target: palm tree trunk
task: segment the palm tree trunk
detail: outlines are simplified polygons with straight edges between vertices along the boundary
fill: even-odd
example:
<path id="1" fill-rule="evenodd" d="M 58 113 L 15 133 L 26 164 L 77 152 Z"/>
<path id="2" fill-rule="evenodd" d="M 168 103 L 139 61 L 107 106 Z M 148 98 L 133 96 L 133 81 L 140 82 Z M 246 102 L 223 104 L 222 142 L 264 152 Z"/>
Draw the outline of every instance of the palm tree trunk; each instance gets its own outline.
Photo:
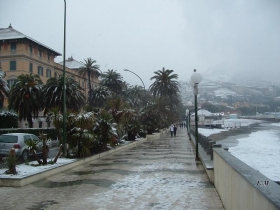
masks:
<path id="1" fill-rule="evenodd" d="M 53 163 L 56 163 L 58 158 L 59 158 L 60 155 L 62 151 L 63 145 L 61 144 L 59 148 L 59 150 L 54 160 L 53 159 Z"/>
<path id="2" fill-rule="evenodd" d="M 35 150 L 32 151 L 32 152 L 35 159 L 38 163 L 40 165 L 42 165 L 42 162 L 38 157 L 35 152 Z"/>
<path id="3" fill-rule="evenodd" d="M 89 93 L 91 90 L 91 85 L 90 76 L 90 72 L 88 70 L 88 75 L 89 89 Z"/>
<path id="4" fill-rule="evenodd" d="M 43 141 L 42 156 L 43 161 L 43 165 L 47 165 L 47 151 L 48 149 L 46 144 L 46 140 L 44 137 Z"/>
<path id="5" fill-rule="evenodd" d="M 32 114 L 30 113 L 29 112 L 27 120 L 29 124 L 29 128 L 33 128 Z"/>

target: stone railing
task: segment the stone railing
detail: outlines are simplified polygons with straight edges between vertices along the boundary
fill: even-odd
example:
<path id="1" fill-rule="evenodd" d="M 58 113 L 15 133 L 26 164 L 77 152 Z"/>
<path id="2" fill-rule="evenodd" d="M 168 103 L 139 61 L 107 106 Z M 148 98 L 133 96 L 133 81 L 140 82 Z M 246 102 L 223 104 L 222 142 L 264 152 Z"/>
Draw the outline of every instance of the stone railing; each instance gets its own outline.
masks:
<path id="1" fill-rule="evenodd" d="M 273 181 L 268 178 L 244 163 L 232 155 L 227 151 L 221 148 L 214 148 L 214 162 L 213 160 L 214 168 L 214 184 L 219 195 L 226 210 L 227 209 L 244 209 L 249 210 L 280 209 L 280 186 Z"/>

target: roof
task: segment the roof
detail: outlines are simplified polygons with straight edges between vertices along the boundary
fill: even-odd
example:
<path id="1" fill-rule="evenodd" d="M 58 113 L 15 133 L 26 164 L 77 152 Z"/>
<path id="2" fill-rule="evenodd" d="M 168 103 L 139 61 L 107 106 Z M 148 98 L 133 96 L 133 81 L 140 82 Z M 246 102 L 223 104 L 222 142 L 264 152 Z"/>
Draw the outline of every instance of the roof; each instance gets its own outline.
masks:
<path id="1" fill-rule="evenodd" d="M 204 109 L 200 109 L 202 110 L 198 110 L 197 114 L 199 115 L 197 116 L 212 116 L 214 115 L 210 112 Z M 192 116 L 196 115 L 194 114 L 196 113 L 192 113 Z"/>
<path id="2" fill-rule="evenodd" d="M 84 67 L 84 64 L 75 60 L 75 58 L 74 60 L 72 56 L 66 60 L 65 61 L 65 65 L 67 68 L 74 69 L 78 69 L 82 67 L 83 65 Z M 58 63 L 62 65 L 63 65 L 63 61 L 61 62 Z"/>
<path id="3" fill-rule="evenodd" d="M 2 41 L 9 40 L 26 39 L 27 39 L 33 42 L 38 44 L 38 45 L 42 46 L 47 49 L 51 51 L 57 56 L 61 55 L 60 53 L 47 46 L 24 34 L 16 30 L 10 25 L 8 28 L 0 28 L 0 40 Z"/>

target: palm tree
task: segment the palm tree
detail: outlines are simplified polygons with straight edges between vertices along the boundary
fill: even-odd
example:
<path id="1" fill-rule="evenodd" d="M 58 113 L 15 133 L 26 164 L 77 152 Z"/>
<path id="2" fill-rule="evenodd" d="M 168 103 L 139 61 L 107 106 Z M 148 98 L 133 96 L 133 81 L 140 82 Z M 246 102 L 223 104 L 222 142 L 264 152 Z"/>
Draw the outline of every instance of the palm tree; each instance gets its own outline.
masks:
<path id="1" fill-rule="evenodd" d="M 94 65 L 96 62 L 97 61 L 92 59 L 92 58 L 88 58 L 83 60 L 85 61 L 81 63 L 85 64 L 83 65 L 85 66 L 81 67 L 78 73 L 81 76 L 85 78 L 87 77 L 88 78 L 88 82 L 89 92 L 91 91 L 91 79 L 95 79 L 99 77 L 101 75 L 100 68 L 99 70 L 100 66 L 98 65 Z"/>
<path id="2" fill-rule="evenodd" d="M 111 91 L 117 94 L 120 94 L 122 91 L 123 85 L 122 76 L 114 70 L 112 69 L 113 70 L 109 70 L 101 75 L 102 79 L 100 84 L 106 87 Z"/>
<path id="3" fill-rule="evenodd" d="M 42 105 L 44 109 L 44 114 L 45 114 L 53 108 L 58 107 L 59 107 L 61 112 L 63 112 L 63 76 L 59 75 L 58 77 L 53 77 L 47 80 L 47 81 L 42 90 Z M 65 82 L 66 90 L 66 109 L 73 110 L 71 111 L 77 112 L 84 106 L 85 102 L 85 97 L 83 93 L 83 89 L 74 78 L 70 76 L 66 76 Z"/>
<path id="4" fill-rule="evenodd" d="M 97 107 L 101 107 L 110 95 L 110 93 L 107 88 L 108 87 L 102 86 L 100 86 L 96 88 L 89 92 L 89 105 L 92 106 Z"/>
<path id="5" fill-rule="evenodd" d="M 70 130 L 73 132 L 71 135 L 71 140 L 70 142 L 72 147 L 75 146 L 77 147 L 77 151 L 76 156 L 79 157 L 85 157 L 90 155 L 90 147 L 95 143 L 94 141 L 94 137 L 91 132 L 90 132 L 95 125 L 96 118 L 93 112 L 88 112 L 86 113 L 82 113 L 75 116 L 73 120 L 73 124 L 76 126 Z"/>
<path id="6" fill-rule="evenodd" d="M 151 77 L 151 80 L 155 80 L 151 86 L 150 85 L 150 90 L 153 96 L 164 97 L 169 97 L 175 95 L 177 95 L 179 92 L 179 84 L 176 80 L 178 79 L 178 75 L 176 74 L 171 74 L 175 71 L 167 69 L 165 69 L 164 66 L 162 70 L 155 71 L 155 76 Z"/>
<path id="7" fill-rule="evenodd" d="M 38 118 L 38 114 L 41 108 L 40 100 L 42 84 L 43 84 L 39 76 L 38 75 L 28 74 L 30 75 L 27 74 L 23 75 L 19 75 L 17 79 L 17 81 L 12 88 L 10 93 L 9 100 L 9 104 L 8 108 L 14 110 L 18 113 L 20 121 L 25 120 L 27 120 L 29 124 L 29 127 L 33 127 L 32 117 L 34 118 Z"/>
<path id="8" fill-rule="evenodd" d="M 127 89 L 126 98 L 127 101 L 132 107 L 137 108 L 137 107 L 140 108 L 140 107 L 145 105 L 145 101 L 146 97 L 145 91 L 143 87 L 138 85 L 137 85 L 130 87 Z"/>
<path id="9" fill-rule="evenodd" d="M 4 99 L 7 97 L 8 97 L 10 91 L 8 87 L 8 85 L 5 79 L 4 80 L 5 74 L 6 73 L 1 70 L 1 65 L 0 67 L 0 108 L 2 108 L 4 103 Z"/>
<path id="10" fill-rule="evenodd" d="M 95 125 L 93 129 L 93 133 L 95 134 L 97 138 L 98 144 L 103 150 L 106 149 L 108 143 L 110 143 L 113 147 L 117 142 L 117 136 L 118 136 L 116 132 L 117 129 L 115 128 L 116 124 L 117 123 L 113 123 L 113 121 L 112 117 L 108 112 L 104 110 L 100 110 L 98 114 L 97 112 L 97 120 Z"/>

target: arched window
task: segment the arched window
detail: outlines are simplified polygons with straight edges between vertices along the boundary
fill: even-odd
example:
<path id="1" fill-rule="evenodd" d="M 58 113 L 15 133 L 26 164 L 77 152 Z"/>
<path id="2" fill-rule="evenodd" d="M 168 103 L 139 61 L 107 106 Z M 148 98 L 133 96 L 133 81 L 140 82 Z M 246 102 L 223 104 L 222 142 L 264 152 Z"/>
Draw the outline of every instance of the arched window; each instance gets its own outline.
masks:
<path id="1" fill-rule="evenodd" d="M 12 86 L 16 83 L 17 79 L 17 77 L 15 76 L 9 76 L 8 80 L 7 78 L 8 87 L 11 89 Z"/>

